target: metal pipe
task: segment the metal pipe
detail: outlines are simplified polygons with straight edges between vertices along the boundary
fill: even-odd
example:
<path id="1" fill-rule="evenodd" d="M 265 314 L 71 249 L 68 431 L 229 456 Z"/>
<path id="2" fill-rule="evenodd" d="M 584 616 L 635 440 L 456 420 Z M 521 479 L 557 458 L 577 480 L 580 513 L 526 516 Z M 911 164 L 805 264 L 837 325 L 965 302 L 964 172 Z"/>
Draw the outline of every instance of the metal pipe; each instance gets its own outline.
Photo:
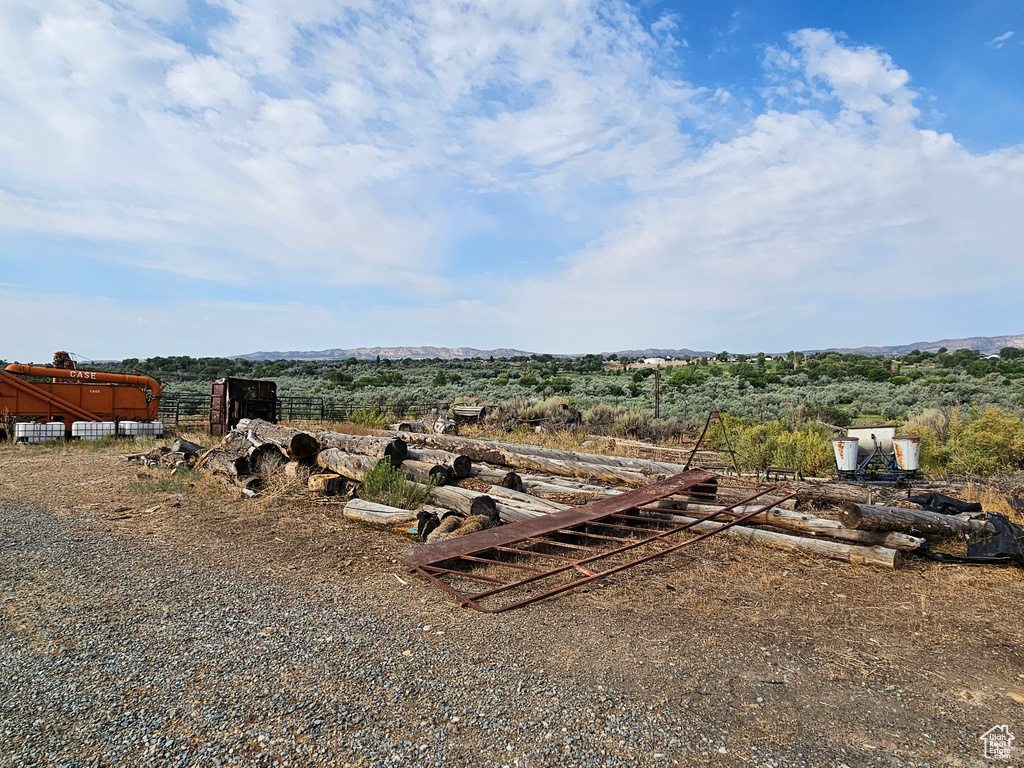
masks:
<path id="1" fill-rule="evenodd" d="M 87 421 L 103 421 L 100 417 L 58 396 L 23 381 L 12 375 L 8 375 L 0 372 L 0 381 L 6 382 L 29 397 L 36 398 L 45 402 L 55 410 L 59 412 L 65 412 L 72 416 L 76 416 L 80 419 Z"/>
<path id="2" fill-rule="evenodd" d="M 105 383 L 113 383 L 130 385 L 149 389 L 156 398 L 162 394 L 164 388 L 154 379 L 148 376 L 89 371 L 73 369 L 65 369 L 41 366 L 27 365 L 14 363 L 7 365 L 5 370 L 11 373 L 31 376 L 57 378 L 79 381 L 91 381 Z"/>

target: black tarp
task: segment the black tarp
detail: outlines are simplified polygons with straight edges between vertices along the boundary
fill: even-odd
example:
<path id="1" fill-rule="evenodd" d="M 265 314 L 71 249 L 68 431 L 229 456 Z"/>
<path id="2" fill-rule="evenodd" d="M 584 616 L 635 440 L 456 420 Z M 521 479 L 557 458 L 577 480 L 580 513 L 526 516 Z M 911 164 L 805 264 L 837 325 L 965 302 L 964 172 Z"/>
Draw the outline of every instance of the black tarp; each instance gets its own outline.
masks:
<path id="1" fill-rule="evenodd" d="M 950 496 L 939 493 L 928 493 L 920 495 L 908 497 L 908 501 L 917 504 L 926 510 L 942 514 L 953 515 L 978 512 L 982 512 L 982 504 L 965 502 Z"/>

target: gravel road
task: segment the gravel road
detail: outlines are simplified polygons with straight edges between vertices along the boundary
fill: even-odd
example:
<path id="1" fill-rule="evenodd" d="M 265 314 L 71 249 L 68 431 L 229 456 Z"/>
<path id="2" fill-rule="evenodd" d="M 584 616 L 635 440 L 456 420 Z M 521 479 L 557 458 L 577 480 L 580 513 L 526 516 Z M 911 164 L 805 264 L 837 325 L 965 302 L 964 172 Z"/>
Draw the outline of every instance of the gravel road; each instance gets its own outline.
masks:
<path id="1" fill-rule="evenodd" d="M 716 669 L 690 687 L 711 689 L 669 698 L 657 687 L 601 685 L 578 679 L 553 661 L 552 643 L 571 644 L 577 625 L 557 626 L 555 612 L 538 614 L 549 625 L 536 645 L 522 623 L 447 611 L 427 625 L 430 612 L 387 603 L 357 583 L 345 588 L 313 578 L 271 578 L 245 563 L 161 545 L 143 536 L 112 532 L 88 517 L 61 516 L 34 505 L 0 501 L 0 739 L 0 764 L 16 766 L 648 766 L 671 765 L 815 766 L 938 766 L 909 754 L 864 750 L 820 735 L 767 746 L 744 732 L 747 711 L 735 690 L 715 690 Z M 975 765 L 976 760 L 942 760 L 943 765 Z M 753 695 L 745 699 L 754 710 L 765 704 Z"/>

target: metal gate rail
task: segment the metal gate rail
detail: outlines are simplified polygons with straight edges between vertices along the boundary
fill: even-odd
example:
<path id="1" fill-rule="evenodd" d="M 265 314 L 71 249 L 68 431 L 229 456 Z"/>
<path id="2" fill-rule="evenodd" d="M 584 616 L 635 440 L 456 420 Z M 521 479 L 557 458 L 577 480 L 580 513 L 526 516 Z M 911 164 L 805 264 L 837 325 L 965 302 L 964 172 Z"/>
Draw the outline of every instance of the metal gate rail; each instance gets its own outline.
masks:
<path id="1" fill-rule="evenodd" d="M 771 508 L 794 495 L 791 491 L 764 484 L 718 486 L 719 478 L 708 471 L 690 470 L 638 489 L 577 507 L 409 550 L 398 555 L 400 561 L 454 597 L 463 606 L 492 614 L 507 611 L 575 588 L 696 543 Z M 678 506 L 689 507 L 684 513 L 693 520 L 685 522 L 672 519 L 672 510 L 650 506 L 669 498 Z M 717 529 L 693 535 L 690 529 L 701 522 L 712 520 L 722 523 Z M 770 493 L 769 499 L 756 502 Z"/>

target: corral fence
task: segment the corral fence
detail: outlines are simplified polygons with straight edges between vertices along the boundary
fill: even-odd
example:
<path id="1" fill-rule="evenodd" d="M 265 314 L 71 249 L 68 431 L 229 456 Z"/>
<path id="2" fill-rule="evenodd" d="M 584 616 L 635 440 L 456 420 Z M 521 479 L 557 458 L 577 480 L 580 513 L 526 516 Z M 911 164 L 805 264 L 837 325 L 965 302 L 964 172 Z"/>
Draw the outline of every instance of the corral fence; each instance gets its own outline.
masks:
<path id="1" fill-rule="evenodd" d="M 205 431 L 209 429 L 211 400 L 210 395 L 190 394 L 165 395 L 161 398 L 159 410 L 159 418 L 164 424 L 166 428 L 173 428 L 177 431 Z"/>
<path id="2" fill-rule="evenodd" d="M 378 412 L 392 420 L 420 419 L 433 410 L 443 412 L 450 406 L 439 403 L 380 402 L 365 404 L 341 403 L 319 397 L 284 396 L 278 398 L 277 419 L 281 421 L 331 422 L 349 420 L 354 414 Z M 210 412 L 210 395 L 184 394 L 165 395 L 161 398 L 159 417 L 166 427 L 180 431 L 205 430 L 209 428 Z"/>

